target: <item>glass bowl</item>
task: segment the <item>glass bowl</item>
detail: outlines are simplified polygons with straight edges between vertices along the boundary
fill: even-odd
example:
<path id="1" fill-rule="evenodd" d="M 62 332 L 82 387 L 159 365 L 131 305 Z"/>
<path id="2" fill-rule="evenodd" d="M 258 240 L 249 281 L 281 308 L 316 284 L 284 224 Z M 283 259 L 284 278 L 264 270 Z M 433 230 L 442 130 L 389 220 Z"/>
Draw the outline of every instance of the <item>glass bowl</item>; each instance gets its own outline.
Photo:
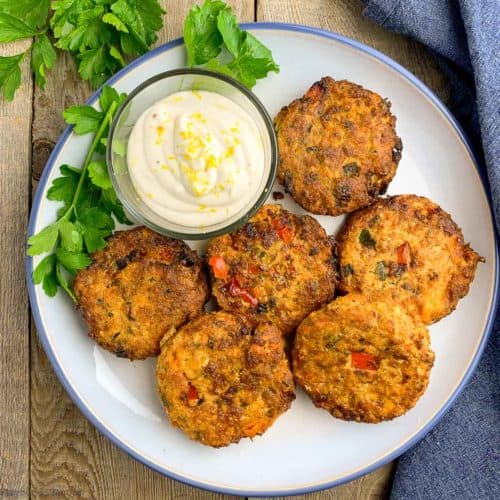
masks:
<path id="1" fill-rule="evenodd" d="M 117 112 L 111 125 L 108 140 L 107 161 L 111 179 L 117 194 L 131 218 L 135 222 L 148 226 L 155 231 L 177 239 L 199 240 L 209 238 L 235 230 L 246 222 L 262 205 L 268 197 L 276 176 L 277 168 L 277 142 L 272 120 L 263 105 L 255 95 L 240 83 L 232 78 L 222 74 L 202 69 L 178 69 L 159 74 L 149 79 L 132 91 Z M 160 100 L 174 93 L 185 90 L 204 90 L 217 93 L 231 100 L 247 112 L 254 122 L 260 135 L 264 150 L 264 172 L 259 186 L 247 204 L 238 212 L 226 220 L 202 227 L 192 227 L 183 225 L 181 221 L 168 220 L 158 214 L 142 201 L 133 184 L 127 165 L 127 151 L 128 139 L 135 124 L 144 111 Z"/>

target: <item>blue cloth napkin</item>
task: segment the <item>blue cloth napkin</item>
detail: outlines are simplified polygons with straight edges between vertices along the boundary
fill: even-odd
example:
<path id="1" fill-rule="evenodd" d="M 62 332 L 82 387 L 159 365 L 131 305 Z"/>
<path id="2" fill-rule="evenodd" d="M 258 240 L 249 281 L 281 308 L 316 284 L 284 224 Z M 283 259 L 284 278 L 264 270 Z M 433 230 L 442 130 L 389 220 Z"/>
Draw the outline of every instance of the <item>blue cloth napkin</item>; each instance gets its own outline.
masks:
<path id="1" fill-rule="evenodd" d="M 486 170 L 498 229 L 500 225 L 500 0 L 365 0 L 364 14 L 386 28 L 403 34 L 422 42 L 431 50 L 450 81 L 451 99 L 448 105 L 471 139 L 477 157 Z M 393 500 L 500 499 L 500 313 L 497 313 L 494 329 L 485 353 L 469 384 L 437 426 L 419 443 L 399 459 L 394 478 L 391 496 Z"/>

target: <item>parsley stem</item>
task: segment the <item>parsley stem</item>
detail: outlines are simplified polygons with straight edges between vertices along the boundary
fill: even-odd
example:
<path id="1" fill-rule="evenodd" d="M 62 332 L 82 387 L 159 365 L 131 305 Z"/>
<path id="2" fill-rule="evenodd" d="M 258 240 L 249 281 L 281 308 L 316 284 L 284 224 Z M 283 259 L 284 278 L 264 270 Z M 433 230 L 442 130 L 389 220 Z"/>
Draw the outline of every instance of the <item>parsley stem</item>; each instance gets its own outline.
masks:
<path id="1" fill-rule="evenodd" d="M 92 160 L 93 156 L 106 128 L 110 123 L 115 112 L 118 104 L 117 102 L 112 102 L 95 136 L 91 146 L 88 152 L 83 166 L 81 170 L 81 174 L 71 205 L 61 219 L 62 220 L 68 219 L 71 215 L 72 211 L 77 217 L 76 208 L 77 202 L 86 177 L 88 167 Z"/>

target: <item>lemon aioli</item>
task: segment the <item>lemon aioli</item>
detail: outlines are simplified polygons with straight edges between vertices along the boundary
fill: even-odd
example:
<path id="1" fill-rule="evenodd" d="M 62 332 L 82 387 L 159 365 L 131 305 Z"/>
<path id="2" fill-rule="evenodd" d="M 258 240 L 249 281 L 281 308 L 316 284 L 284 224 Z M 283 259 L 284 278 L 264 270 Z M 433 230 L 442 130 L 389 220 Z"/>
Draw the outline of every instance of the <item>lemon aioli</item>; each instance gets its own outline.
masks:
<path id="1" fill-rule="evenodd" d="M 262 141 L 257 128 L 250 116 L 236 103 L 216 93 L 196 90 L 177 92 L 157 102 L 143 113 L 133 127 L 128 143 L 127 162 L 131 178 L 138 195 L 149 208 L 166 219 L 190 227 L 201 227 L 221 222 L 232 217 L 246 207 L 260 185 L 264 171 L 264 153 Z"/>

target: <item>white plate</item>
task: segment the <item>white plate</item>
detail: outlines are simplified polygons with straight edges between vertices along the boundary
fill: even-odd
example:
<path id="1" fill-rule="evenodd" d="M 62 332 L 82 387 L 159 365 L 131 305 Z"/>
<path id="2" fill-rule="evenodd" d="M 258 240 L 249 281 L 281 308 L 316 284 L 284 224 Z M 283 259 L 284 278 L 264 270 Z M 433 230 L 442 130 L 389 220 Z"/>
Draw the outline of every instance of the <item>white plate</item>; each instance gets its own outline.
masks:
<path id="1" fill-rule="evenodd" d="M 191 441 L 168 423 L 156 394 L 153 360 L 132 363 L 115 357 L 97 347 L 87 336 L 86 327 L 70 302 L 61 292 L 52 300 L 28 278 L 31 304 L 42 343 L 61 382 L 80 409 L 98 429 L 128 453 L 159 472 L 193 485 L 218 491 L 252 496 L 302 493 L 333 486 L 360 476 L 393 459 L 424 436 L 443 414 L 462 388 L 476 365 L 491 327 L 497 286 L 497 258 L 495 236 L 489 202 L 469 146 L 455 121 L 431 91 L 407 71 L 385 56 L 357 42 L 321 30 L 281 24 L 254 24 L 246 25 L 271 49 L 282 70 L 263 80 L 254 89 L 272 116 L 284 105 L 305 92 L 313 82 L 325 75 L 356 82 L 390 99 L 404 147 L 402 159 L 388 193 L 415 193 L 430 197 L 453 216 L 476 251 L 486 258 L 486 263 L 480 264 L 468 295 L 460 302 L 455 312 L 430 328 L 436 360 L 427 390 L 414 409 L 392 421 L 375 425 L 334 420 L 326 411 L 316 408 L 300 390 L 290 411 L 280 417 L 264 436 L 221 449 L 213 449 Z M 90 137 L 77 137 L 67 130 L 57 144 L 39 184 L 30 220 L 30 235 L 54 220 L 58 204 L 46 200 L 46 191 L 64 163 L 81 166 Z M 129 91 L 154 74 L 185 65 L 184 47 L 179 39 L 144 55 L 111 79 L 118 91 Z M 344 217 L 317 217 L 330 233 L 335 233 Z M 304 213 L 292 200 L 286 198 L 284 205 L 295 212 Z M 27 260 L 28 277 L 39 259 Z"/>

